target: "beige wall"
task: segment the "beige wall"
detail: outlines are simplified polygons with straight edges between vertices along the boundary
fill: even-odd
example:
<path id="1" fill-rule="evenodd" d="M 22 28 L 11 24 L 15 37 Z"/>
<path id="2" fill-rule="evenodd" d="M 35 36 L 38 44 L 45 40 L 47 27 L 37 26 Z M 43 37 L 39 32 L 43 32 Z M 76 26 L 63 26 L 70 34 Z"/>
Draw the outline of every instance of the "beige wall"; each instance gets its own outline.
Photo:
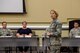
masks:
<path id="1" fill-rule="evenodd" d="M 51 9 L 55 9 L 59 14 L 59 20 L 63 22 L 66 22 L 67 24 L 67 18 L 79 18 L 80 16 L 80 0 L 25 0 L 26 2 L 26 6 L 27 14 L 0 14 L 0 22 L 5 21 L 10 22 L 14 24 L 18 22 L 18 23 L 24 21 L 25 19 L 28 23 L 29 21 L 30 26 L 31 25 L 44 24 L 42 25 L 46 24 L 51 21 L 49 12 Z M 65 32 L 67 36 L 67 32 L 64 31 L 63 36 L 64 36 Z M 41 34 L 40 30 L 39 32 L 36 33 Z"/>

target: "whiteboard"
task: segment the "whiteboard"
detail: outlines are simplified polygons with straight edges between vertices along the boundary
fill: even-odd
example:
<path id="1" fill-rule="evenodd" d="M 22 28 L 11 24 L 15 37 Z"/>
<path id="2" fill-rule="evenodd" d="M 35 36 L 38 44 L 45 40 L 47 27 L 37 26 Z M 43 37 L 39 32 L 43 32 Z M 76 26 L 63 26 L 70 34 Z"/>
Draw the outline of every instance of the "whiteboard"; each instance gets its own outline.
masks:
<path id="1" fill-rule="evenodd" d="M 0 0 L 0 13 L 23 13 L 24 12 L 23 9 L 24 9 L 23 6 L 23 0 Z"/>

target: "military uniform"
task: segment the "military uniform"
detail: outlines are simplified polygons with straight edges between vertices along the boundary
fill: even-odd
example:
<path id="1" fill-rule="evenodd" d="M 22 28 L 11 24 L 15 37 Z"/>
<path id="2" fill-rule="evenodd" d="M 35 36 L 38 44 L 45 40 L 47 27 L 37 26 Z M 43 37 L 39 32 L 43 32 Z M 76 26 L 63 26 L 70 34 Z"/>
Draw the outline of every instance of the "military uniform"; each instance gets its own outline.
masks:
<path id="1" fill-rule="evenodd" d="M 0 29 L 0 36 L 13 36 L 13 34 L 11 30 L 9 29 L 2 29 L 4 28 Z"/>
<path id="2" fill-rule="evenodd" d="M 48 35 L 46 33 L 48 32 L 52 33 L 51 34 L 49 37 L 50 43 L 49 42 L 50 48 L 50 53 L 60 53 L 61 40 L 61 34 L 62 28 L 62 24 L 56 19 L 57 20 L 53 20 L 51 23 L 50 27 L 46 29 L 46 32 L 45 35 Z"/>
<path id="3" fill-rule="evenodd" d="M 9 36 L 13 36 L 13 34 L 11 30 L 9 29 L 5 29 L 1 28 L 0 31 L 0 36 L 4 36 L 2 37 Z M 5 53 L 12 53 L 12 47 L 5 47 Z"/>
<path id="4" fill-rule="evenodd" d="M 69 33 L 70 37 L 80 36 L 80 28 L 74 29 L 76 28 L 72 28 L 70 31 L 70 35 Z"/>
<path id="5" fill-rule="evenodd" d="M 80 36 L 80 27 L 76 28 L 77 29 L 73 28 L 71 29 L 69 34 L 70 38 L 75 38 L 75 36 Z M 71 48 L 69 49 L 73 51 L 73 47 L 69 47 Z M 79 48 L 79 53 L 80 53 L 80 46 Z"/>

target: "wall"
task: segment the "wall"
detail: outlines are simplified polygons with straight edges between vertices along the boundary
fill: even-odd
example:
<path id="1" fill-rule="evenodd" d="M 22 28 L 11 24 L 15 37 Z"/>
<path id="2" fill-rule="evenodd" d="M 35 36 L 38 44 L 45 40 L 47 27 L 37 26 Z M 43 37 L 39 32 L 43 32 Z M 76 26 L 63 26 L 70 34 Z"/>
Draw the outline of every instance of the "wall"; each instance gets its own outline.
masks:
<path id="1" fill-rule="evenodd" d="M 80 4 L 80 2 L 79 4 L 80 0 L 25 0 L 26 6 L 27 14 L 0 14 L 0 22 L 5 21 L 6 21 L 10 24 L 16 25 L 20 25 L 21 22 L 25 20 L 27 21 L 29 25 L 40 25 L 40 24 L 44 25 L 48 25 L 50 21 L 51 21 L 49 12 L 51 9 L 55 9 L 59 14 L 59 20 L 65 24 L 65 26 L 68 22 L 67 21 L 68 18 L 79 18 L 80 16 L 80 6 L 79 8 Z M 67 31 L 63 31 L 63 34 L 62 36 L 66 36 L 64 34 L 69 35 L 67 33 L 69 32 Z M 42 31 L 36 31 L 38 35 L 41 35 L 42 33 Z"/>

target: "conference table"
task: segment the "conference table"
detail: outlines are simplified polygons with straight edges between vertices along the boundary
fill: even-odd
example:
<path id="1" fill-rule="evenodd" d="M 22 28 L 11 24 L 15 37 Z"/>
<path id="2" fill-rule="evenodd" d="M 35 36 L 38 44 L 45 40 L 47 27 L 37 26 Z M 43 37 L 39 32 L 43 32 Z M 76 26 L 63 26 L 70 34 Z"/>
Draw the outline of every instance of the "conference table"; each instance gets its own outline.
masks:
<path id="1" fill-rule="evenodd" d="M 62 47 L 80 47 L 80 38 L 71 38 L 67 37 L 62 37 L 61 46 Z M 49 44 L 49 38 L 45 37 L 43 37 L 42 40 L 42 45 L 45 51 L 43 51 L 47 53 L 47 49 L 50 45 Z"/>
<path id="2" fill-rule="evenodd" d="M 22 38 L 10 37 L 0 37 L 0 47 L 10 47 L 23 46 L 39 46 L 39 37 L 26 37 Z M 79 48 L 80 44 L 80 38 L 72 38 L 64 37 L 63 39 L 62 37 L 61 46 L 78 46 Z M 42 39 L 42 46 L 49 46 L 49 38 L 45 37 L 41 37 Z"/>
<path id="3" fill-rule="evenodd" d="M 72 38 L 64 37 L 63 39 L 62 37 L 62 42 L 61 46 L 65 46 L 74 47 L 80 47 L 80 38 Z"/>
<path id="4" fill-rule="evenodd" d="M 61 44 L 61 46 L 66 46 L 73 47 L 71 46 L 75 47 L 73 46 L 77 47 L 76 46 L 79 47 L 80 47 L 80 38 L 72 38 L 66 37 L 62 37 Z M 42 38 L 43 44 L 43 46 L 49 46 L 49 38 L 45 37 L 46 38 Z"/>
<path id="5" fill-rule="evenodd" d="M 25 46 L 36 47 L 38 52 L 39 52 L 39 38 L 42 38 L 42 50 L 45 50 L 46 52 L 47 53 L 47 49 L 45 48 L 49 47 L 49 37 L 25 37 L 21 38 L 13 37 L 0 37 L 0 47 L 12 47 Z M 73 38 L 63 37 L 61 43 L 62 48 L 64 46 L 68 46 L 66 47 L 70 46 L 68 47 L 75 47 L 73 46 L 79 47 L 80 45 L 80 38 Z"/>
<path id="6" fill-rule="evenodd" d="M 39 37 L 22 37 L 24 38 L 20 37 L 21 38 L 13 37 L 0 37 L 0 47 L 14 47 L 23 46 L 36 47 L 37 49 L 38 52 L 39 42 Z M 32 53 L 32 52 L 31 51 L 31 53 Z"/>

